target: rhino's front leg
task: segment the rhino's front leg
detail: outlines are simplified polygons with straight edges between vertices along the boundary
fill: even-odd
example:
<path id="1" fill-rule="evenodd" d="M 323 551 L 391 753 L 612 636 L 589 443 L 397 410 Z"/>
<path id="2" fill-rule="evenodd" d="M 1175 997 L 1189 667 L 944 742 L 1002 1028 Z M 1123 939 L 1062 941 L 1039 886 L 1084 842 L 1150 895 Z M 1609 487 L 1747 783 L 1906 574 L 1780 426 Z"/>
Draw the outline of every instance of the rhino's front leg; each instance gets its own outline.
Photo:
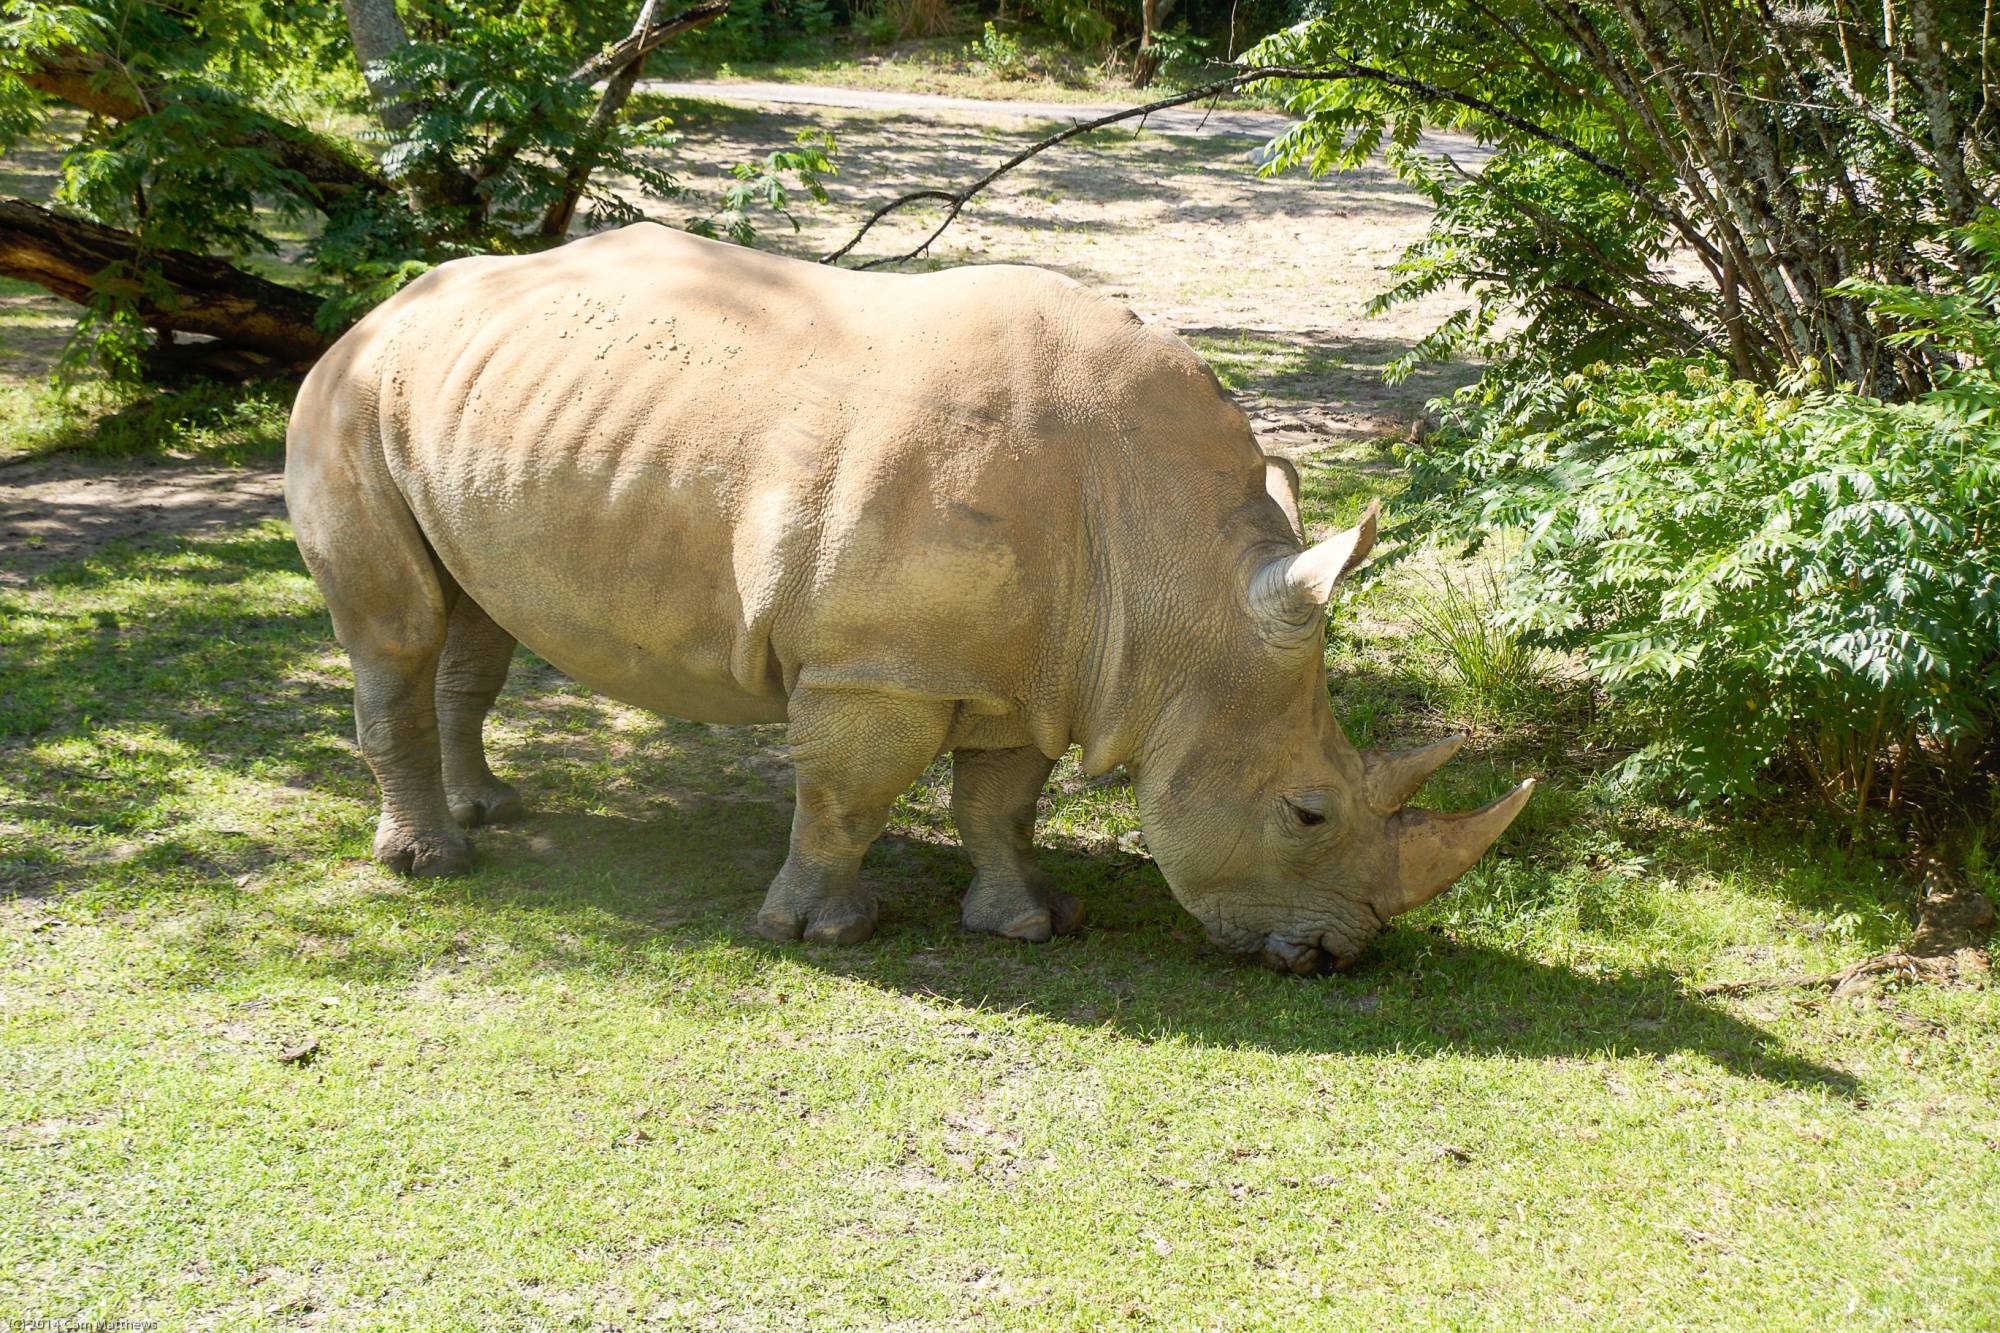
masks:
<path id="1" fill-rule="evenodd" d="M 882 833 L 895 800 L 941 751 L 953 711 L 950 703 L 892 698 L 862 691 L 805 688 L 795 691 L 789 702 L 788 740 L 795 772 L 796 802 L 788 855 L 756 919 L 757 932 L 773 940 L 855 944 L 871 936 L 878 917 L 874 895 L 859 884 L 859 868 L 867 848 Z"/>
<path id="2" fill-rule="evenodd" d="M 964 845 L 977 870 L 961 906 L 964 928 L 1038 943 L 1079 929 L 1081 913 L 1076 898 L 1054 889 L 1034 861 L 1032 833 L 1038 798 L 1055 764 L 1033 746 L 1000 750 L 954 750 L 952 810 Z"/>

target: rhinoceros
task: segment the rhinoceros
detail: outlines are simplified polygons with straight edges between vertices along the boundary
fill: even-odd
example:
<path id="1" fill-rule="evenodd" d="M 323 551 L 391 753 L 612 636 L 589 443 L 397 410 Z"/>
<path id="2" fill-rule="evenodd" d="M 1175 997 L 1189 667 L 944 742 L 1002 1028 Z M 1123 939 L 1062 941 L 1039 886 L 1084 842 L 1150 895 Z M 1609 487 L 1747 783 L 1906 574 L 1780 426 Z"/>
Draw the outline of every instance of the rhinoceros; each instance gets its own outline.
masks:
<path id="1" fill-rule="evenodd" d="M 1146 842 L 1174 895 L 1221 946 L 1301 974 L 1349 963 L 1389 918 L 1431 899 L 1471 866 L 1523 808 L 1532 780 L 1470 815 L 1435 814 L 1403 805 L 1458 741 L 1402 753 L 1356 750 L 1333 717 L 1324 678 L 1324 605 L 1373 543 L 1377 514 L 1311 547 L 1301 538 L 1295 471 L 1261 451 L 1241 410 L 1187 346 L 1065 276 L 1002 264 L 905 275 L 836 270 L 639 223 L 532 256 L 463 258 L 423 276 L 347 332 L 305 380 L 289 425 L 285 492 L 298 543 L 353 665 L 358 743 L 381 788 L 374 856 L 406 874 L 449 874 L 469 864 L 466 828 L 523 814 L 521 797 L 487 767 L 481 731 L 518 642 L 598 693 L 702 723 L 784 723 L 797 786 L 789 850 L 755 920 L 766 937 L 851 944 L 871 936 L 879 914 L 858 870 L 897 798 L 944 750 L 953 754 L 952 814 L 975 871 L 960 913 L 966 928 L 1036 942 L 1077 929 L 1080 908 L 1036 867 L 1031 843 L 1038 793 L 1072 744 L 1086 773 L 1129 770 Z"/>

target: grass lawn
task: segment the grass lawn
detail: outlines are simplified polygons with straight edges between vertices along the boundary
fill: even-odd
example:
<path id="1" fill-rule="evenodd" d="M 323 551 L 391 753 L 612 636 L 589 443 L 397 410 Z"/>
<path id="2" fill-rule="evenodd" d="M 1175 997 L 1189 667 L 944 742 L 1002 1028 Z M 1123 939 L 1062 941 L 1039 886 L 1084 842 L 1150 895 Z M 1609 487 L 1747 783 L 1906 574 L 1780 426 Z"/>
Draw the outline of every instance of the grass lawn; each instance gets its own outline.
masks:
<path id="1" fill-rule="evenodd" d="M 1048 800 L 1044 853 L 1057 879 L 1088 902 L 1088 933 L 1041 948 L 960 935 L 954 899 L 970 879 L 945 815 L 942 771 L 911 793 L 865 871 L 885 896 L 878 938 L 853 950 L 764 944 L 746 926 L 781 853 L 788 808 L 777 732 L 664 721 L 593 697 L 523 654 L 495 718 L 497 766 L 531 793 L 533 821 L 480 834 L 478 870 L 460 881 L 400 882 L 367 860 L 374 794 L 351 741 L 346 667 L 282 523 L 264 520 L 206 538 L 109 548 L 0 595 L 0 1317 L 146 1318 L 165 1328 L 1467 1327 L 2000 1327 L 2000 1002 L 1991 988 L 1701 998 L 1696 982 L 1835 965 L 1882 947 L 1902 930 L 1898 878 L 1877 860 L 1786 825 L 1710 826 L 1614 799 L 1592 776 L 1590 729 L 1558 691 L 1457 763 L 1437 803 L 1465 804 L 1529 769 L 1548 783 L 1501 849 L 1440 904 L 1398 924 L 1347 977 L 1283 980 L 1212 952 L 1124 834 L 1136 826 L 1127 789 L 1062 770 Z M 1363 738 L 1416 739 L 1448 724 L 1441 668 L 1397 631 L 1393 585 L 1348 608 L 1333 647 L 1340 704 Z M 1310 518 L 1329 522 L 1396 478 L 1334 459 L 1310 471 Z"/>
<path id="2" fill-rule="evenodd" d="M 739 79 L 800 84 L 819 84 L 878 91 L 935 94 L 1003 101 L 1068 102 L 1143 102 L 1225 77 L 1229 71 L 1216 64 L 1168 68 L 1146 89 L 1135 89 L 1130 80 L 1130 50 L 1113 63 L 1079 53 L 1044 30 L 999 24 L 999 45 L 990 51 L 983 49 L 981 25 L 972 23 L 957 35 L 878 44 L 851 33 L 834 33 L 781 58 L 714 65 L 703 59 L 676 61 L 670 54 L 656 64 L 656 77 Z M 1228 106 L 1266 106 L 1240 96 L 1222 100 Z M 1222 51 L 1204 52 L 1219 63 Z"/>
<path id="3" fill-rule="evenodd" d="M 1086 904 L 1086 934 L 1038 948 L 959 933 L 956 902 L 971 873 L 952 840 L 942 766 L 910 793 L 864 871 L 884 898 L 878 937 L 853 949 L 769 945 L 747 928 L 783 850 L 790 791 L 778 730 L 687 725 L 607 703 L 523 653 L 492 723 L 495 764 L 533 803 L 530 822 L 479 833 L 476 871 L 457 881 L 398 881 L 368 860 L 375 792 L 353 744 L 347 665 L 271 497 L 285 395 L 202 389 L 152 399 L 96 386 L 64 402 L 41 381 L 74 315 L 28 288 L 0 283 L 0 457 L 58 450 L 45 509 L 79 530 L 103 519 L 95 469 L 220 474 L 226 484 L 161 517 L 132 502 L 113 542 L 0 548 L 0 1320 L 148 1320 L 161 1329 L 1427 1329 L 2000 1329 L 2000 995 L 1990 985 L 1704 995 L 1705 982 L 1835 969 L 1901 939 L 1910 905 L 1900 855 L 1780 809 L 1729 823 L 1646 805 L 1609 785 L 1621 738 L 1552 663 L 1501 702 L 1469 689 L 1412 623 L 1449 567 L 1415 562 L 1337 607 L 1329 649 L 1337 707 L 1358 743 L 1414 744 L 1468 726 L 1475 741 L 1419 801 L 1462 810 L 1532 772 L 1544 785 L 1499 849 L 1438 903 L 1397 923 L 1348 976 L 1283 980 L 1208 948 L 1139 846 L 1128 788 L 1060 768 L 1041 823 L 1048 869 Z M 1383 435 L 1471 370 L 1446 366 L 1391 392 L 1378 375 L 1440 312 L 1365 320 L 1361 308 L 1425 214 L 1378 168 L 1323 182 L 1256 178 L 1240 143 L 1117 135 L 1013 174 L 941 241 L 934 263 L 1023 259 L 1064 269 L 1184 334 L 1306 475 L 1305 519 L 1322 528 L 1402 484 Z M 679 105 L 694 183 L 819 123 L 841 133 L 836 202 L 773 244 L 823 254 L 884 196 L 963 175 L 1021 133 L 884 115 L 770 115 Z"/>

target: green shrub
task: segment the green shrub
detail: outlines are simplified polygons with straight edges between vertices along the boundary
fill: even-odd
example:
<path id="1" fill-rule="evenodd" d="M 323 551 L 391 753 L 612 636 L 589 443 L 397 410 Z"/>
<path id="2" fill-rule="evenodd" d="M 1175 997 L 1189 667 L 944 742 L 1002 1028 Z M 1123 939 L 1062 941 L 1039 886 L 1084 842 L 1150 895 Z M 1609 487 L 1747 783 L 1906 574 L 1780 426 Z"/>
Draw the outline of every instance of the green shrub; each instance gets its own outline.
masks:
<path id="1" fill-rule="evenodd" d="M 1731 379 L 1719 361 L 1690 357 L 1562 375 L 1516 369 L 1465 392 L 1447 407 L 1444 431 L 1413 459 L 1418 507 L 1408 528 L 1478 542 L 1505 532 L 1510 538 L 1496 620 L 1534 644 L 1580 653 L 1592 675 L 1648 732 L 1629 772 L 1662 776 L 1697 802 L 1743 794 L 1774 777 L 1796 780 L 1857 814 L 1878 797 L 1893 802 L 1914 768 L 1947 769 L 1994 738 L 2000 686 L 2000 417 L 1989 350 L 2000 324 L 2000 289 L 1978 276 L 1953 293 L 1875 290 L 1878 311 L 1905 327 L 1898 338 L 1953 366 L 1939 389 L 1909 404 L 1891 404 L 1804 380 L 1769 390 Z M 2000 250 L 2000 223 L 1963 236 L 1969 255 Z"/>
<path id="2" fill-rule="evenodd" d="M 1057 32 L 1075 49 L 1091 53 L 1106 52 L 1117 38 L 1118 28 L 1112 16 L 1113 7 L 1104 0 L 1032 0 L 1031 7 L 1044 23 Z"/>
<path id="3" fill-rule="evenodd" d="M 778 59 L 810 50 L 833 26 L 834 12 L 827 0 L 733 0 L 729 12 L 714 22 L 673 42 L 653 65 L 683 69 L 693 68 L 705 73 L 718 62 L 752 62 Z"/>
<path id="4" fill-rule="evenodd" d="M 1030 73 L 1020 43 L 1012 37 L 999 32 L 993 22 L 988 21 L 979 40 L 969 45 L 965 51 L 965 59 L 971 63 L 982 64 L 996 77 L 1008 80 L 1025 78 Z"/>

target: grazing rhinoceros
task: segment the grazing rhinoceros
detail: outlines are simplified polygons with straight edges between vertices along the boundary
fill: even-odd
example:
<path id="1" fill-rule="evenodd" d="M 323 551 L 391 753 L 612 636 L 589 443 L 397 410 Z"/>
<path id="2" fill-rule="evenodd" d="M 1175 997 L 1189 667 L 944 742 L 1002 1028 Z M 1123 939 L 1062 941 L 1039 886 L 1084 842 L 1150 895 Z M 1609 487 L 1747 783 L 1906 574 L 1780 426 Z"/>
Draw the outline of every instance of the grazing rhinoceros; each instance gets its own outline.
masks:
<path id="1" fill-rule="evenodd" d="M 945 749 L 954 753 L 953 813 L 976 872 L 961 909 L 965 927 L 1036 942 L 1076 928 L 1079 907 L 1035 868 L 1030 839 L 1037 797 L 1058 757 L 1074 742 L 1089 773 L 1127 766 L 1150 847 L 1175 895 L 1222 945 L 1298 973 L 1349 962 L 1387 920 L 1444 890 L 1506 828 L 1529 795 L 1530 782 L 1477 813 L 1448 817 L 1402 806 L 1457 741 L 1402 754 L 1353 749 L 1331 713 L 1323 681 L 1323 609 L 1336 582 L 1369 551 L 1376 519 L 1302 550 L 1293 471 L 1260 451 L 1240 410 L 1188 348 L 1070 280 L 1032 268 L 987 265 L 914 276 L 837 271 L 639 224 L 534 256 L 461 259 L 424 276 L 348 332 L 307 378 L 291 420 L 285 492 L 299 543 L 353 663 L 359 743 L 382 789 L 375 856 L 402 872 L 442 875 L 468 864 L 464 827 L 521 814 L 519 795 L 487 768 L 481 729 L 517 641 L 602 694 L 666 714 L 713 723 L 786 723 L 797 793 L 789 851 L 756 920 L 768 937 L 854 943 L 872 933 L 878 911 L 857 870 L 896 798 Z"/>

